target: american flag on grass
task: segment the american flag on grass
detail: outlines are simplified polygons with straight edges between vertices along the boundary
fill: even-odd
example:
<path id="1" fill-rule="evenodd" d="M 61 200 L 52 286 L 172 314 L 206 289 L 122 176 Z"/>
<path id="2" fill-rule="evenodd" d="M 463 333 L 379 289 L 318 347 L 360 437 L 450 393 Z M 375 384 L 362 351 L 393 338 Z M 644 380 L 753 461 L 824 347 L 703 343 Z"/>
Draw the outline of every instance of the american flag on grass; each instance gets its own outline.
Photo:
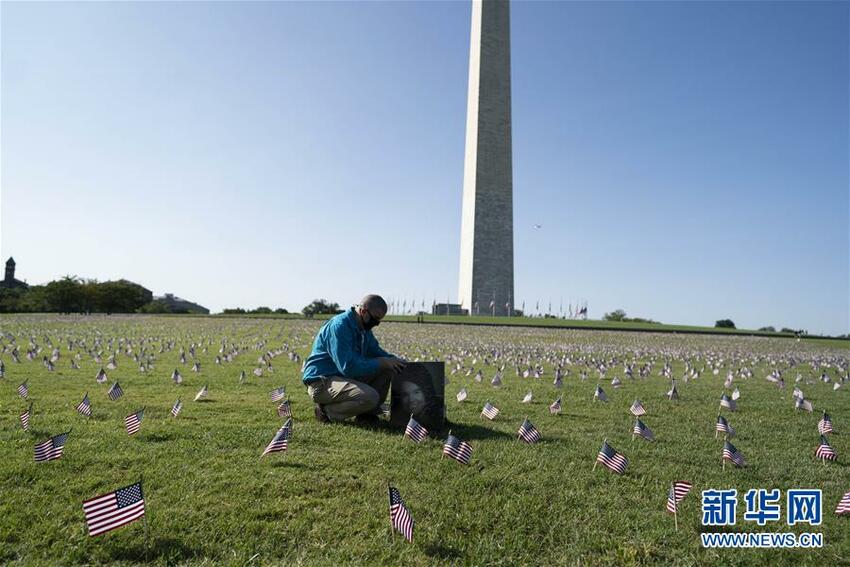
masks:
<path id="1" fill-rule="evenodd" d="M 494 406 L 488 401 L 483 408 L 481 414 L 491 420 L 493 420 L 497 417 L 499 413 L 499 409 Z"/>
<path id="2" fill-rule="evenodd" d="M 108 390 L 107 394 L 111 401 L 115 401 L 121 397 L 124 393 L 120 386 L 118 382 L 115 382 Z"/>
<path id="3" fill-rule="evenodd" d="M 693 486 L 689 481 L 676 481 L 672 484 L 668 494 L 668 496 L 666 508 L 668 512 L 676 514 L 677 510 L 677 506 L 685 497 L 689 493 Z"/>
<path id="4" fill-rule="evenodd" d="M 833 449 L 824 435 L 821 435 L 819 444 L 816 450 L 816 457 L 823 460 L 828 460 L 832 461 L 837 459 L 837 454 L 834 449 Z"/>
<path id="5" fill-rule="evenodd" d="M 173 405 L 171 409 L 171 415 L 176 418 L 182 409 L 182 405 L 183 405 L 180 399 L 178 398 Z"/>
<path id="6" fill-rule="evenodd" d="M 108 379 L 107 375 L 104 369 L 100 368 L 96 375 L 96 381 L 99 383 L 105 383 Z"/>
<path id="7" fill-rule="evenodd" d="M 172 379 L 175 384 L 181 384 L 183 380 L 182 376 L 178 369 L 175 368 L 171 376 Z"/>
<path id="8" fill-rule="evenodd" d="M 716 423 L 716 431 L 721 432 L 725 434 L 729 437 L 733 437 L 736 433 L 732 426 L 728 422 L 724 416 L 718 415 Z"/>
<path id="9" fill-rule="evenodd" d="M 126 430 L 128 435 L 132 436 L 139 431 L 141 422 L 143 418 L 144 412 L 144 407 L 136 412 L 125 417 L 124 422 Z"/>
<path id="10" fill-rule="evenodd" d="M 522 403 L 529 403 L 533 400 L 533 395 L 532 391 L 529 391 L 524 397 L 521 402 Z"/>
<path id="11" fill-rule="evenodd" d="M 594 399 L 597 400 L 604 402 L 607 402 L 608 400 L 607 396 L 603 389 L 597 384 L 594 394 Z"/>
<path id="12" fill-rule="evenodd" d="M 561 401 L 562 399 L 560 395 L 549 407 L 550 414 L 556 414 L 560 413 L 562 409 Z"/>
<path id="13" fill-rule="evenodd" d="M 644 407 L 639 399 L 635 399 L 635 400 L 630 408 L 630 411 L 634 416 L 639 417 L 645 415 L 646 411 Z"/>
<path id="14" fill-rule="evenodd" d="M 144 516 L 145 512 L 145 503 L 142 490 L 141 481 L 132 485 L 121 488 L 113 492 L 90 499 L 83 502 L 83 507 L 86 523 L 90 536 L 98 535 L 128 524 Z"/>
<path id="15" fill-rule="evenodd" d="M 28 396 L 28 386 L 27 384 L 28 380 L 20 384 L 17 389 L 18 394 L 21 398 L 26 399 Z"/>
<path id="16" fill-rule="evenodd" d="M 720 407 L 726 408 L 732 411 L 736 411 L 736 402 L 734 401 L 724 392 L 721 397 L 720 402 Z"/>
<path id="17" fill-rule="evenodd" d="M 65 444 L 69 435 L 70 431 L 65 433 L 55 436 L 35 446 L 34 453 L 35 462 L 43 462 L 61 458 Z"/>
<path id="18" fill-rule="evenodd" d="M 527 443 L 532 444 L 537 442 L 541 439 L 539 432 L 526 416 L 518 431 L 518 437 Z"/>
<path id="19" fill-rule="evenodd" d="M 654 441 L 654 435 L 652 431 L 637 417 L 633 429 L 633 434 L 641 437 L 648 441 Z"/>
<path id="20" fill-rule="evenodd" d="M 194 399 L 194 401 L 198 401 L 199 400 L 207 397 L 208 393 L 208 386 L 204 385 L 201 390 L 197 393 Z"/>
<path id="21" fill-rule="evenodd" d="M 838 515 L 843 515 L 850 514 L 850 492 L 846 492 L 843 496 L 839 502 L 837 507 L 834 513 Z"/>
<path id="22" fill-rule="evenodd" d="M 426 439 L 428 434 L 427 429 L 417 422 L 411 414 L 411 416 L 405 430 L 404 435 L 417 443 L 420 443 Z"/>
<path id="23" fill-rule="evenodd" d="M 724 446 L 722 450 L 722 460 L 732 462 L 737 467 L 741 467 L 745 466 L 745 460 L 743 456 L 728 440 L 724 440 Z"/>
<path id="24" fill-rule="evenodd" d="M 458 402 L 462 402 L 466 400 L 468 396 L 467 389 L 463 388 L 457 393 L 456 398 Z"/>
<path id="25" fill-rule="evenodd" d="M 830 416 L 824 410 L 822 418 L 818 421 L 818 432 L 822 434 L 833 433 L 833 425 Z"/>
<path id="26" fill-rule="evenodd" d="M 288 441 L 291 435 L 292 418 L 290 418 L 278 431 L 262 453 L 261 457 L 269 453 L 286 451 L 288 447 Z"/>
<path id="27" fill-rule="evenodd" d="M 277 412 L 279 417 L 291 417 L 292 415 L 290 401 L 285 399 L 281 404 L 279 404 L 277 408 Z"/>
<path id="28" fill-rule="evenodd" d="M 397 489 L 393 487 L 389 487 L 390 513 L 390 517 L 393 528 L 403 535 L 408 542 L 412 542 L 413 537 L 414 521 L 410 513 L 406 507 Z"/>
<path id="29" fill-rule="evenodd" d="M 675 380 L 673 380 L 671 384 L 671 386 L 670 390 L 666 393 L 666 397 L 670 400 L 677 400 L 679 399 L 679 395 L 676 386 Z"/>
<path id="30" fill-rule="evenodd" d="M 472 446 L 449 433 L 448 437 L 443 448 L 443 455 L 446 455 L 454 459 L 463 464 L 469 464 L 472 453 Z"/>
<path id="31" fill-rule="evenodd" d="M 811 402 L 801 397 L 797 397 L 799 398 L 795 398 L 795 409 L 802 409 L 809 412 L 813 412 L 813 406 Z"/>
<path id="32" fill-rule="evenodd" d="M 92 411 L 87 391 L 82 401 L 76 406 L 76 410 L 82 415 L 89 417 L 92 415 Z"/>
<path id="33" fill-rule="evenodd" d="M 31 414 L 32 409 L 32 405 L 31 403 L 27 410 L 20 414 L 20 419 L 22 427 L 25 431 L 29 431 L 29 422 Z"/>
<path id="34" fill-rule="evenodd" d="M 270 396 L 272 402 L 277 402 L 282 400 L 286 395 L 285 391 L 285 387 L 280 387 L 271 391 Z"/>
<path id="35" fill-rule="evenodd" d="M 624 474 L 628 465 L 628 461 L 626 457 L 614 449 L 605 440 L 597 456 L 596 462 L 600 463 L 610 470 L 618 474 Z"/>

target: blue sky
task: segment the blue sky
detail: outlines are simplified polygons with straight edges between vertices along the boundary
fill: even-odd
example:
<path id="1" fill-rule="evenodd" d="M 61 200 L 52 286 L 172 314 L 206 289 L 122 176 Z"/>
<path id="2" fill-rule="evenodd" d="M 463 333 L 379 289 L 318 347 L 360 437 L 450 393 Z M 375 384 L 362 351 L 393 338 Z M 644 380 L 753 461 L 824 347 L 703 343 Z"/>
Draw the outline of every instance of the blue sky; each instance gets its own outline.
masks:
<path id="1" fill-rule="evenodd" d="M 298 309 L 317 296 L 350 305 L 368 290 L 411 301 L 456 299 L 457 287 L 470 19 L 468 2 L 270 3 L 3 3 L 0 81 L 0 255 L 18 260 L 18 276 L 36 284 L 69 274 L 103 280 L 122 277 L 141 282 L 157 293 L 172 292 L 213 308 L 266 305 Z M 783 326 L 841 334 L 850 329 L 850 144 L 850 2 L 515 2 L 512 6 L 512 56 L 516 298 L 528 306 L 587 301 L 592 318 L 617 308 L 665 322 L 706 324 L 728 316 L 741 327 Z"/>

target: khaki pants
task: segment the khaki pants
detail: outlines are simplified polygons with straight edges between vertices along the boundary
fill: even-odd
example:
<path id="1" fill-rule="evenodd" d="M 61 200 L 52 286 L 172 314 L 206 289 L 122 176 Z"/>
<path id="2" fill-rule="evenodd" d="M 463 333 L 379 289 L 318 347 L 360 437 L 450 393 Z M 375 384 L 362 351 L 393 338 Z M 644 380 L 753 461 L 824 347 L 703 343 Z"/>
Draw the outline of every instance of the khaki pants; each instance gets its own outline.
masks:
<path id="1" fill-rule="evenodd" d="M 308 394 L 314 402 L 323 406 L 325 413 L 331 421 L 342 421 L 350 417 L 365 414 L 377 414 L 381 411 L 377 408 L 386 400 L 391 381 L 392 370 L 381 372 L 355 380 L 337 376 L 322 377 L 308 384 Z"/>

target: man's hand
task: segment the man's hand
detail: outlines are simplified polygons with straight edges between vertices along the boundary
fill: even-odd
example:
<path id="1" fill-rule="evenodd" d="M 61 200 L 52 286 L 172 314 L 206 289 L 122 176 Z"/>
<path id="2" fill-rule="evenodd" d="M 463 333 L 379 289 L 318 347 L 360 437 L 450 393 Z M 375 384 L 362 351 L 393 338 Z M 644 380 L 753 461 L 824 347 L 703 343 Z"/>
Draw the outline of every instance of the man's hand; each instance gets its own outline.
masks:
<path id="1" fill-rule="evenodd" d="M 400 373 L 404 369 L 406 365 L 405 361 L 395 358 L 380 358 L 380 371 L 392 370 L 395 374 Z"/>

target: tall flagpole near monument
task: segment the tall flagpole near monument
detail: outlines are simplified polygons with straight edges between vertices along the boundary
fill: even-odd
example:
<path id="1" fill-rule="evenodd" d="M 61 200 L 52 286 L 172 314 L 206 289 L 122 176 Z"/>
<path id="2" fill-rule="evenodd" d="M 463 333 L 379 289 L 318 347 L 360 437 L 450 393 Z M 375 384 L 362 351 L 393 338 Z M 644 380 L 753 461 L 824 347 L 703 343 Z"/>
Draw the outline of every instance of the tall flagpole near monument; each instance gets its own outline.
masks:
<path id="1" fill-rule="evenodd" d="M 494 315 L 508 315 L 510 302 L 514 295 L 511 100 L 510 53 L 510 0 L 473 0 L 470 45 L 470 55 L 460 254 L 459 300 L 463 308 L 471 310 L 482 290 L 488 295 L 493 291 Z"/>

